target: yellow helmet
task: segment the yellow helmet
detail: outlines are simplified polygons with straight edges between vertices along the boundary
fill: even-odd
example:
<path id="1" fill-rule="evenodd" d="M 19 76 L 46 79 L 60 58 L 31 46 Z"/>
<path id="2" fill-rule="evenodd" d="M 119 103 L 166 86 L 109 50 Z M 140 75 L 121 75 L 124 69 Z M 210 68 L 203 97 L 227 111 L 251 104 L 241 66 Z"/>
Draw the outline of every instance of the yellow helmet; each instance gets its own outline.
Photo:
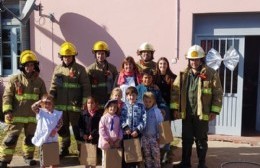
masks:
<path id="1" fill-rule="evenodd" d="M 110 52 L 109 48 L 107 43 L 103 41 L 99 41 L 95 42 L 92 49 L 92 53 L 95 54 L 96 51 L 105 51 L 107 54 L 107 58 L 109 56 Z"/>
<path id="2" fill-rule="evenodd" d="M 151 51 L 152 53 L 155 52 L 154 47 L 152 46 L 153 45 L 147 42 L 145 42 L 141 44 L 137 51 L 137 54 L 140 55 L 142 51 Z"/>
<path id="3" fill-rule="evenodd" d="M 22 65 L 28 62 L 38 62 L 36 55 L 33 51 L 29 50 L 24 50 L 20 55 L 20 64 L 22 64 Z"/>
<path id="4" fill-rule="evenodd" d="M 78 54 L 77 51 L 76 47 L 74 46 L 75 45 L 69 42 L 65 42 L 61 45 L 59 53 L 60 56 L 76 56 Z"/>
<path id="5" fill-rule="evenodd" d="M 188 52 L 186 56 L 187 59 L 198 59 L 203 58 L 205 57 L 205 53 L 203 49 L 203 48 L 198 45 L 194 45 L 188 49 Z"/>

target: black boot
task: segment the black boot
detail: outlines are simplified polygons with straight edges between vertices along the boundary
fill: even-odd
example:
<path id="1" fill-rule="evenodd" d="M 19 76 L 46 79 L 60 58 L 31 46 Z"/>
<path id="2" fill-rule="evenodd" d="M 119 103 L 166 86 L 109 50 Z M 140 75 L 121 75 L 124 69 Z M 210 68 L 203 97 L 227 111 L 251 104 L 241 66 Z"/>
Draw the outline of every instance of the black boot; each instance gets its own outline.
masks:
<path id="1" fill-rule="evenodd" d="M 9 163 L 1 161 L 0 162 L 0 168 L 7 168 L 7 164 Z"/>
<path id="2" fill-rule="evenodd" d="M 191 140 L 183 140 L 182 145 L 182 159 L 181 163 L 173 167 L 182 168 L 191 168 L 191 161 L 192 147 L 193 141 Z"/>
<path id="3" fill-rule="evenodd" d="M 70 137 L 62 137 L 61 148 L 60 155 L 59 153 L 60 158 L 64 158 L 64 157 L 69 155 L 69 148 L 71 144 L 71 142 Z"/>
<path id="4" fill-rule="evenodd" d="M 186 149 L 185 151 L 183 148 L 182 153 L 182 159 L 181 163 L 178 164 L 173 166 L 175 168 L 191 168 L 191 163 L 190 159 L 191 155 L 191 152 L 190 152 L 192 149 L 190 151 Z"/>
<path id="5" fill-rule="evenodd" d="M 26 158 L 24 160 L 27 165 L 32 166 L 36 165 L 37 163 L 35 160 Z"/>
<path id="6" fill-rule="evenodd" d="M 61 157 L 59 158 L 64 158 L 64 157 L 69 155 L 69 150 L 66 148 L 62 148 L 59 155 Z"/>
<path id="7" fill-rule="evenodd" d="M 208 147 L 207 141 L 205 140 L 197 140 L 196 143 L 197 157 L 198 155 L 199 163 L 198 168 L 207 168 L 206 163 L 206 155 Z"/>
<path id="8" fill-rule="evenodd" d="M 209 168 L 204 164 L 200 164 L 199 163 L 198 168 Z"/>
<path id="9" fill-rule="evenodd" d="M 173 168 L 191 168 L 191 165 L 187 166 L 189 165 L 186 165 L 182 162 L 178 164 L 173 166 Z"/>

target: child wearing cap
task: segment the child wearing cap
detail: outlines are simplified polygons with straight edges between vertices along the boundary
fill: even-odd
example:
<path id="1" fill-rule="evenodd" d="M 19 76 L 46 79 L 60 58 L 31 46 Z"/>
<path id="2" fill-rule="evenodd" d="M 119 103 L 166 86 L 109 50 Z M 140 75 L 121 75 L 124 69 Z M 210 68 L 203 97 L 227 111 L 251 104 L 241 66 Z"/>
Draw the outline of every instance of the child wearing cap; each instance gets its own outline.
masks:
<path id="1" fill-rule="evenodd" d="M 105 104 L 104 109 L 104 113 L 99 123 L 99 129 L 100 139 L 99 137 L 98 147 L 102 149 L 103 151 L 110 148 L 117 148 L 121 147 L 121 141 L 123 137 L 123 135 L 120 123 L 120 118 L 118 115 L 119 111 L 118 104 L 118 100 L 114 99 L 111 99 Z"/>
<path id="2" fill-rule="evenodd" d="M 40 147 L 40 162 L 41 168 L 45 167 L 42 162 L 43 151 L 42 150 L 42 146 L 44 143 L 57 142 L 58 142 L 58 136 L 57 132 L 61 127 L 63 122 L 62 121 L 62 111 L 58 111 L 54 109 L 53 108 L 53 97 L 50 95 L 45 94 L 47 95 L 43 95 L 42 99 L 36 102 L 31 106 L 32 110 L 36 113 L 37 125 L 35 133 L 33 138 L 32 139 L 32 143 L 36 146 Z M 53 166 L 51 165 L 51 167 L 55 167 Z"/>
<path id="3" fill-rule="evenodd" d="M 99 110 L 99 108 L 97 100 L 93 97 L 92 98 L 91 96 L 87 98 L 86 102 L 83 106 L 83 110 L 81 113 L 78 123 L 80 134 L 81 140 L 87 143 L 98 144 L 99 134 L 99 122 L 102 116 L 102 110 Z M 99 164 L 101 161 L 101 150 L 99 149 L 97 149 L 97 158 Z M 87 164 L 86 167 L 89 167 Z"/>

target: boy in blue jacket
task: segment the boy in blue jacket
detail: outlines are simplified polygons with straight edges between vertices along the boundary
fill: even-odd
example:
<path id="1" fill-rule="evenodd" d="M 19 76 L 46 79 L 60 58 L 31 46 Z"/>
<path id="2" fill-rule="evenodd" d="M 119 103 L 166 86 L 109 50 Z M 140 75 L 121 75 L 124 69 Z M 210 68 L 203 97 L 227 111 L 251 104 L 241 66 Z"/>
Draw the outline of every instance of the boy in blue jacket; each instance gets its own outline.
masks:
<path id="1" fill-rule="evenodd" d="M 146 113 L 144 104 L 137 102 L 137 99 L 138 93 L 136 88 L 132 86 L 130 86 L 126 91 L 126 97 L 128 101 L 127 101 L 125 106 L 123 106 L 121 113 L 121 124 L 124 134 L 124 139 L 139 138 L 141 138 L 142 134 L 142 132 L 144 129 L 146 125 Z M 129 163 L 127 164 L 126 164 L 122 167 L 134 167 L 139 165 L 139 163 Z"/>

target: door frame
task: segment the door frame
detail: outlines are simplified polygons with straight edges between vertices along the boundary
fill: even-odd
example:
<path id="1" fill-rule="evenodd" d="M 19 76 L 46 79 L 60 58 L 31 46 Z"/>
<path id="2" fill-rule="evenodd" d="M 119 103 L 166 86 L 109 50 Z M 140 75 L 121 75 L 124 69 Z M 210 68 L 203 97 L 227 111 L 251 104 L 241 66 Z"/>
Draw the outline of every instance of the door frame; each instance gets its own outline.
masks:
<path id="1" fill-rule="evenodd" d="M 209 124 L 209 133 L 220 134 L 232 135 L 236 135 L 241 136 L 242 130 L 242 115 L 243 93 L 243 87 L 244 65 L 244 54 L 245 40 L 245 36 L 236 36 L 224 35 L 220 36 L 208 35 L 196 35 L 195 38 L 195 43 L 200 45 L 202 40 L 219 40 L 219 44 L 222 39 L 226 39 L 226 41 L 233 39 L 234 40 L 238 40 L 239 42 L 237 48 L 238 48 L 238 52 L 240 56 L 239 60 L 237 78 L 237 93 L 232 93 L 232 91 L 229 93 L 225 93 L 226 89 L 225 88 L 225 84 L 226 76 L 224 73 L 223 81 L 224 79 L 224 84 L 223 88 L 224 92 L 223 99 L 223 103 L 222 110 L 219 116 L 217 116 L 216 120 L 215 120 Z M 225 47 L 225 52 L 229 49 Z M 225 53 L 221 53 L 222 57 L 223 57 Z"/>
<path id="2" fill-rule="evenodd" d="M 258 87 L 257 92 L 257 101 L 256 105 L 257 103 L 256 112 L 257 112 L 256 117 L 256 126 L 255 130 L 260 132 L 260 103 L 257 102 L 260 102 L 260 66 L 259 66 L 258 72 L 258 76 L 257 89 Z M 260 65 L 260 59 L 259 60 L 258 66 L 259 65 Z M 260 53 L 258 53 L 259 58 L 260 56 Z"/>

